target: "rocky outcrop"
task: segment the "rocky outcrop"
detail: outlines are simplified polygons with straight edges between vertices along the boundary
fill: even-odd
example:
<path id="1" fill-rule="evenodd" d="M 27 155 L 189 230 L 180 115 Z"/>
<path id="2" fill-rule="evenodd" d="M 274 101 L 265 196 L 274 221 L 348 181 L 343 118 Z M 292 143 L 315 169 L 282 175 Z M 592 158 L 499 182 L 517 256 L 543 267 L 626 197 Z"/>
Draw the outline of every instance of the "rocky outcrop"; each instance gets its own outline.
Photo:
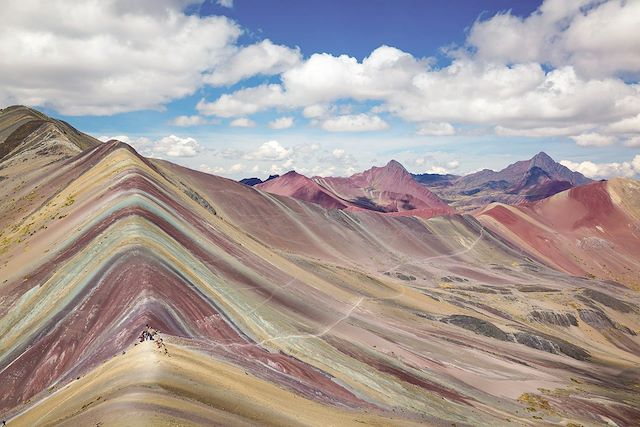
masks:
<path id="1" fill-rule="evenodd" d="M 520 286 L 517 288 L 520 292 L 529 293 L 537 293 L 542 292 L 546 293 L 548 292 L 552 292 L 556 293 L 561 291 L 559 290 L 541 286 L 537 285 L 522 285 L 524 286 Z"/>
<path id="2" fill-rule="evenodd" d="M 533 333 L 520 331 L 514 334 L 515 341 L 532 348 L 554 354 L 563 354 L 577 360 L 587 360 L 590 356 L 589 352 L 575 345 L 556 337 L 538 335 Z"/>
<path id="3" fill-rule="evenodd" d="M 582 309 L 578 311 L 580 319 L 598 331 L 604 331 L 610 329 L 616 329 L 628 335 L 637 335 L 634 331 L 623 325 L 618 324 L 609 318 L 604 312 L 598 310 Z"/>
<path id="4" fill-rule="evenodd" d="M 588 298 L 605 306 L 620 312 L 627 313 L 633 311 L 635 307 L 633 305 L 620 300 L 614 297 L 593 289 L 585 289 L 582 295 Z"/>
<path id="5" fill-rule="evenodd" d="M 533 321 L 550 325 L 566 327 L 574 326 L 578 326 L 578 322 L 576 318 L 573 314 L 569 313 L 558 313 L 553 311 L 547 310 L 534 310 L 529 314 L 529 318 Z"/>
<path id="6" fill-rule="evenodd" d="M 199 194 L 190 188 L 185 186 L 183 190 L 186 195 L 187 195 L 193 200 L 203 207 L 212 214 L 216 216 L 216 212 L 215 210 L 206 199 L 205 199 Z"/>
<path id="7" fill-rule="evenodd" d="M 498 327 L 491 323 L 471 316 L 463 315 L 452 315 L 441 319 L 442 322 L 451 324 L 471 331 L 477 334 L 501 340 L 502 341 L 508 341 L 508 335 Z"/>
<path id="8" fill-rule="evenodd" d="M 456 276 L 445 276 L 441 278 L 441 281 L 448 283 L 458 282 L 461 283 L 470 281 L 468 279 Z"/>

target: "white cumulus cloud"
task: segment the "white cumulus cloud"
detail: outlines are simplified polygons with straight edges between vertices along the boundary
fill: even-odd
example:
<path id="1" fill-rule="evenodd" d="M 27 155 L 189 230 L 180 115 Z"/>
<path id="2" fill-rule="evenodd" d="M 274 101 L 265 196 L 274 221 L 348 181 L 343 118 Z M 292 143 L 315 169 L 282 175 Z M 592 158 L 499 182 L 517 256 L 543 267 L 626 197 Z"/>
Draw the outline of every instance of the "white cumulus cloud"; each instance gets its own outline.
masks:
<path id="1" fill-rule="evenodd" d="M 455 130 L 453 126 L 449 123 L 429 123 L 420 127 L 417 132 L 419 135 L 428 136 L 447 136 L 455 134 Z"/>
<path id="2" fill-rule="evenodd" d="M 565 160 L 560 161 L 560 163 L 570 169 L 581 173 L 590 178 L 597 179 L 619 177 L 633 177 L 640 174 L 640 155 L 636 155 L 631 161 L 620 162 L 602 163 L 594 162 L 590 161 L 576 162 Z"/>
<path id="3" fill-rule="evenodd" d="M 129 144 L 131 140 L 127 135 L 120 135 L 110 136 L 102 135 L 97 138 L 97 139 L 103 142 L 107 142 L 111 140 L 117 140 Z"/>
<path id="4" fill-rule="evenodd" d="M 606 130 L 613 133 L 632 134 L 640 134 L 640 113 L 634 117 L 629 117 L 624 119 L 617 122 L 612 123 L 607 126 Z"/>
<path id="5" fill-rule="evenodd" d="M 284 160 L 292 154 L 292 150 L 284 147 L 276 140 L 271 140 L 266 142 L 261 145 L 254 151 L 246 156 L 248 159 L 259 160 Z"/>
<path id="6" fill-rule="evenodd" d="M 244 117 L 240 117 L 231 121 L 229 125 L 232 127 L 238 127 L 251 128 L 256 126 L 256 123 L 252 120 L 248 118 Z"/>
<path id="7" fill-rule="evenodd" d="M 426 170 L 426 173 L 432 174 L 436 174 L 445 175 L 449 173 L 449 170 L 444 167 L 440 166 L 433 166 Z"/>
<path id="8" fill-rule="evenodd" d="M 624 145 L 628 147 L 640 147 L 640 135 L 638 136 L 636 136 L 632 137 L 625 141 Z"/>
<path id="9" fill-rule="evenodd" d="M 98 139 L 104 142 L 111 140 L 117 140 L 128 144 L 134 148 L 139 154 L 149 157 L 162 157 L 166 156 L 175 157 L 193 157 L 200 152 L 201 148 L 199 142 L 193 138 L 189 137 L 182 138 L 175 135 L 171 135 L 155 140 L 145 137 L 137 137 L 133 138 L 126 135 L 106 136 L 102 135 Z"/>
<path id="10" fill-rule="evenodd" d="M 362 114 L 350 115 L 344 115 L 331 118 L 324 120 L 321 124 L 322 129 L 332 132 L 354 132 L 377 131 L 388 129 L 389 127 L 388 123 L 378 116 L 361 113 Z"/>
<path id="11" fill-rule="evenodd" d="M 353 98 L 359 100 L 374 99 L 391 95 L 403 89 L 410 90 L 412 77 L 427 65 L 427 61 L 415 58 L 410 54 L 389 46 L 380 46 L 361 62 L 347 55 L 335 56 L 326 53 L 314 54 L 308 59 L 282 73 L 282 84 L 268 84 L 242 89 L 232 93 L 223 95 L 213 102 L 201 101 L 197 107 L 202 114 L 215 115 L 222 117 L 230 117 L 245 114 L 250 114 L 273 107 L 296 108 L 317 105 L 314 109 L 307 110 L 307 117 L 313 116 L 319 117 L 321 104 L 343 98 Z"/>
<path id="12" fill-rule="evenodd" d="M 581 74 L 588 77 L 602 78 L 620 74 L 632 74 L 640 78 L 640 38 L 632 36 L 640 27 L 640 1 L 562 0 L 546 0 L 540 8 L 524 19 L 514 15 L 509 11 L 476 22 L 471 28 L 467 42 L 477 51 L 476 57 L 484 61 L 506 63 L 524 63 L 533 62 L 550 64 L 556 67 L 571 65 Z"/>
<path id="13" fill-rule="evenodd" d="M 270 40 L 266 39 L 260 42 L 238 49 L 227 61 L 215 68 L 213 72 L 205 76 L 205 82 L 215 86 L 231 85 L 245 78 L 259 74 L 268 75 L 272 75 L 279 74 L 296 65 L 301 61 L 301 54 L 298 48 L 293 49 L 285 46 L 273 44 Z"/>
<path id="14" fill-rule="evenodd" d="M 611 145 L 615 144 L 616 140 L 615 138 L 611 136 L 594 133 L 587 133 L 583 134 L 577 135 L 570 137 L 580 146 L 591 147 L 599 147 Z"/>
<path id="15" fill-rule="evenodd" d="M 177 117 L 171 121 L 172 125 L 183 127 L 195 126 L 207 124 L 210 122 L 201 116 L 195 115 L 187 116 L 183 115 Z"/>
<path id="16" fill-rule="evenodd" d="M 150 139 L 146 137 L 136 137 L 132 138 L 127 135 L 103 136 L 105 135 L 97 137 L 101 141 L 106 142 L 110 140 L 117 140 L 125 143 L 133 147 L 136 151 L 144 156 L 154 156 L 153 150 L 154 142 Z"/>
<path id="17" fill-rule="evenodd" d="M 327 106 L 318 104 L 314 104 L 308 106 L 303 109 L 303 116 L 307 118 L 319 118 L 327 115 L 328 111 Z"/>
<path id="18" fill-rule="evenodd" d="M 226 118 L 235 117 L 253 114 L 271 107 L 282 106 L 286 104 L 282 88 L 279 84 L 269 84 L 239 90 L 234 92 L 221 95 L 215 102 L 208 102 L 202 98 L 195 107 L 201 114 L 210 115 Z"/>
<path id="19" fill-rule="evenodd" d="M 294 121 L 293 117 L 287 116 L 283 117 L 280 117 L 270 122 L 269 122 L 268 126 L 272 129 L 286 129 L 292 127 L 294 123 Z"/>
<path id="20" fill-rule="evenodd" d="M 241 163 L 235 163 L 237 164 L 233 164 L 229 169 L 230 174 L 231 173 L 235 173 L 239 172 L 244 171 L 245 168 L 243 164 Z"/>
<path id="21" fill-rule="evenodd" d="M 337 148 L 332 150 L 332 154 L 336 159 L 340 159 L 344 158 L 346 153 L 344 149 Z"/>
<path id="22" fill-rule="evenodd" d="M 369 100 L 382 102 L 374 112 L 393 114 L 408 122 L 425 123 L 423 133 L 449 134 L 455 124 L 483 125 L 495 128 L 498 134 L 529 136 L 564 136 L 592 131 L 605 132 L 604 126 L 640 115 L 640 86 L 629 84 L 615 77 L 588 79 L 577 74 L 573 67 L 567 66 L 546 71 L 538 62 L 509 65 L 483 62 L 467 56 L 454 59 L 451 64 L 440 69 L 432 69 L 429 62 L 393 48 L 384 46 L 375 50 L 361 62 L 345 55 L 337 57 L 326 54 L 316 54 L 281 75 L 282 82 L 251 87 L 224 94 L 214 101 L 201 100 L 197 107 L 201 114 L 229 117 L 251 114 L 270 109 L 302 109 L 305 117 L 324 120 L 332 130 L 336 122 L 346 121 L 348 117 L 366 117 L 361 115 L 345 115 L 343 119 L 327 118 L 330 109 L 325 106 L 341 99 Z"/>
<path id="23" fill-rule="evenodd" d="M 434 153 L 418 156 L 414 153 L 408 152 L 403 156 L 406 160 L 401 163 L 413 164 L 420 173 L 441 174 L 443 175 L 452 173 L 458 168 L 460 164 L 458 160 L 450 160 L 450 155 L 442 153 Z"/>
<path id="24" fill-rule="evenodd" d="M 224 167 L 218 166 L 211 167 L 211 166 L 204 164 L 200 164 L 198 168 L 201 172 L 203 172 L 216 175 L 217 174 L 222 174 L 226 172 L 226 170 Z"/>
<path id="25" fill-rule="evenodd" d="M 188 137 L 184 138 L 173 135 L 169 135 L 155 142 L 153 148 L 154 153 L 165 154 L 171 157 L 193 157 L 200 151 L 200 145 L 194 138 Z"/>
<path id="26" fill-rule="evenodd" d="M 0 103 L 7 104 L 17 103 L 51 107 L 64 114 L 77 115 L 83 114 L 104 115 L 143 109 L 160 109 L 168 102 L 191 94 L 202 85 L 203 74 L 224 63 L 235 48 L 235 44 L 242 31 L 236 23 L 225 17 L 202 17 L 184 14 L 183 10 L 187 2 L 180 0 L 147 0 L 132 2 L 113 0 L 82 2 L 71 0 L 54 0 L 43 2 L 36 0 L 8 0 L 2 3 L 2 13 L 5 18 L 0 30 Z"/>

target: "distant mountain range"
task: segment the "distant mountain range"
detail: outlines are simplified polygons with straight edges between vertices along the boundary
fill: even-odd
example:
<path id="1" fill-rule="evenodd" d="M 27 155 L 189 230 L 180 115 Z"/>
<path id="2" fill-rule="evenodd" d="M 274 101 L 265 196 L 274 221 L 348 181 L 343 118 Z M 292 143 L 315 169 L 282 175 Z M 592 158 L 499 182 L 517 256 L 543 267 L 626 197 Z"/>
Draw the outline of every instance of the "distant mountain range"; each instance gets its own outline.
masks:
<path id="1" fill-rule="evenodd" d="M 579 185 L 586 184 L 593 181 L 579 173 L 571 171 L 566 167 L 556 162 L 544 152 L 540 152 L 530 159 L 516 162 L 497 172 L 487 169 L 467 175 L 438 181 L 427 182 L 424 184 L 455 208 L 466 211 L 481 207 L 493 202 L 500 202 L 514 205 L 543 199 L 557 193 Z"/>
<path id="2" fill-rule="evenodd" d="M 416 181 L 408 171 L 397 161 L 392 160 L 383 167 L 373 167 L 363 172 L 355 174 L 349 177 L 317 177 L 309 178 L 292 171 L 282 176 L 257 185 L 256 188 L 272 193 L 296 198 L 310 202 L 316 203 L 326 208 L 330 208 L 354 210 L 370 210 L 385 213 L 403 214 L 410 211 L 412 215 L 428 217 L 453 213 L 454 211 L 434 193 Z"/>
<path id="3" fill-rule="evenodd" d="M 375 167 L 349 177 L 307 177 L 292 171 L 280 177 L 271 176 L 263 183 L 257 177 L 240 181 L 272 193 L 292 197 L 321 205 L 326 208 L 370 210 L 397 215 L 409 212 L 413 215 L 430 216 L 453 213 L 454 209 L 460 211 L 468 211 L 483 207 L 492 202 L 500 202 L 514 205 L 543 199 L 562 191 L 591 182 L 588 178 L 556 162 L 543 151 L 530 159 L 516 162 L 497 172 L 487 169 L 464 176 L 432 174 L 411 174 L 398 162 L 394 160 L 382 167 Z"/>

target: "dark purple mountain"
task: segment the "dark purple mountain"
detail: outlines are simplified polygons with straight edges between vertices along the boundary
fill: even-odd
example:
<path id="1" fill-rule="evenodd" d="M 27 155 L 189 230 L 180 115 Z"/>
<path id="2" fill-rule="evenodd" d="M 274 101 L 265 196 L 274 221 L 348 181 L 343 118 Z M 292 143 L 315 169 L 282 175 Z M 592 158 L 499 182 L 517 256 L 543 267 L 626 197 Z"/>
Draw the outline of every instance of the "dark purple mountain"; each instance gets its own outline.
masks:
<path id="1" fill-rule="evenodd" d="M 499 171 L 486 169 L 454 179 L 428 177 L 422 180 L 421 175 L 413 176 L 416 180 L 429 188 L 449 204 L 461 210 L 470 210 L 496 201 L 509 204 L 515 204 L 543 199 L 564 190 L 593 181 L 578 172 L 574 172 L 556 162 L 544 152 L 540 152 L 530 159 L 516 162 Z"/>
<path id="2" fill-rule="evenodd" d="M 566 167 L 556 162 L 544 152 L 540 152 L 529 160 L 520 161 L 516 162 L 497 172 L 492 170 L 487 169 L 461 177 L 456 181 L 456 185 L 465 189 L 479 188 L 491 182 L 505 182 L 509 184 L 509 187 L 517 187 L 523 185 L 526 180 L 530 178 L 532 169 L 537 168 L 544 172 L 547 179 L 555 181 L 564 181 L 568 182 L 573 186 L 582 185 L 592 181 L 580 173 L 571 171 Z M 532 173 L 540 177 L 540 171 Z"/>
<path id="3" fill-rule="evenodd" d="M 239 182 L 246 185 L 250 186 L 254 186 L 268 181 L 279 177 L 279 175 L 275 174 L 276 175 L 271 175 L 266 179 L 264 181 L 259 178 L 256 177 L 248 178 L 241 179 Z"/>

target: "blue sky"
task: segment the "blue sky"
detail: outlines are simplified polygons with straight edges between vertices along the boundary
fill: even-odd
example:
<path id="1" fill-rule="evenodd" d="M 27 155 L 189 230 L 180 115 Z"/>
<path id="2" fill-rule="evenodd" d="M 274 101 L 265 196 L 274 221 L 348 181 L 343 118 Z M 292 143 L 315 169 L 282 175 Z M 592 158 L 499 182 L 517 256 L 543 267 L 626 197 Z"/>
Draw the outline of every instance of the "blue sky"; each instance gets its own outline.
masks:
<path id="1" fill-rule="evenodd" d="M 491 16 L 500 11 L 510 10 L 519 15 L 528 15 L 539 6 L 540 1 L 474 0 L 434 0 L 430 1 L 418 0 L 395 1 L 385 0 L 313 1 L 278 0 L 272 1 L 250 0 L 235 0 L 233 8 L 226 8 L 210 0 L 194 8 L 202 15 L 224 14 L 236 20 L 250 31 L 243 42 L 248 43 L 267 37 L 275 43 L 291 46 L 300 46 L 303 54 L 308 55 L 319 52 L 351 55 L 361 60 L 379 46 L 384 44 L 396 47 L 417 56 L 435 56 L 442 47 L 453 43 L 462 44 L 465 39 L 465 31 L 481 15 Z"/>
<path id="2" fill-rule="evenodd" d="M 58 0 L 39 5 L 33 0 L 7 2 L 15 21 L 0 31 L 0 45 L 18 47 L 4 53 L 1 47 L 0 105 L 20 103 L 34 106 L 95 136 L 125 140 L 145 155 L 160 157 L 197 169 L 234 178 L 265 175 L 294 169 L 309 175 L 346 175 L 395 158 L 413 172 L 466 173 L 484 168 L 497 169 L 541 151 L 594 178 L 639 175 L 640 167 L 640 47 L 632 29 L 640 27 L 638 2 L 602 1 L 440 1 L 398 0 L 308 1 L 210 0 L 198 3 L 181 0 L 104 1 L 99 4 Z"/>

